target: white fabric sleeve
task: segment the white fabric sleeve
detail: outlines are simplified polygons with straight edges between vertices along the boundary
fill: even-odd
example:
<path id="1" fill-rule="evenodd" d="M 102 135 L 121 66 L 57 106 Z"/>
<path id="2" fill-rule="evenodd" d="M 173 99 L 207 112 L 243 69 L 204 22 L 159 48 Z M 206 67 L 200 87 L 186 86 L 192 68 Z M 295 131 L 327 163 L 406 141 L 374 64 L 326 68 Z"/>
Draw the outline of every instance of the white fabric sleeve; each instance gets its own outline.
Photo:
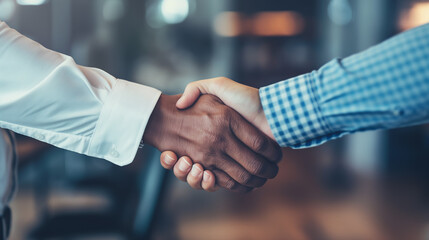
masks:
<path id="1" fill-rule="evenodd" d="M 49 50 L 7 26 L 4 22 L 0 22 L 0 128 L 5 128 L 13 131 L 68 150 L 91 156 L 105 159 L 119 165 L 129 164 L 134 159 L 151 113 L 160 95 L 160 91 L 149 87 L 118 79 L 101 70 L 77 65 L 71 57 Z"/>

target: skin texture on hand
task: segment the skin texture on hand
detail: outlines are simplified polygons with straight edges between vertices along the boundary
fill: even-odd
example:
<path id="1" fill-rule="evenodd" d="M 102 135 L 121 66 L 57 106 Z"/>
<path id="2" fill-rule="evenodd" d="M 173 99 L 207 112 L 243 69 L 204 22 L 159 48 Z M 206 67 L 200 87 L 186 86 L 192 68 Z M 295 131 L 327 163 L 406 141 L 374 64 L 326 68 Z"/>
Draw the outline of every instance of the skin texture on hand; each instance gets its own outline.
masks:
<path id="1" fill-rule="evenodd" d="M 212 79 L 203 80 L 191 83 L 187 86 L 184 93 L 175 106 L 180 109 L 185 109 L 192 106 L 202 94 L 211 94 L 218 97 L 227 105 L 235 110 L 251 123 L 268 136 L 275 141 L 262 107 L 259 96 L 259 90 L 233 81 L 229 79 L 221 77 Z M 217 190 L 216 182 L 211 171 L 205 170 L 200 164 L 192 166 L 192 160 L 188 157 L 183 157 L 178 160 L 174 151 L 164 151 L 161 156 L 161 164 L 166 169 L 173 169 L 176 177 L 183 181 L 187 181 L 189 185 L 195 189 L 203 189 L 210 192 Z M 177 167 L 182 165 L 182 168 Z"/>
<path id="2" fill-rule="evenodd" d="M 258 89 L 241 84 L 227 78 L 221 77 L 198 81 L 188 84 L 183 95 L 178 101 L 176 105 L 179 109 L 185 109 L 193 105 L 202 94 L 209 94 L 217 96 L 224 103 L 235 110 L 247 120 L 275 141 L 275 139 L 272 133 L 261 104 Z"/>
<path id="3" fill-rule="evenodd" d="M 162 95 L 159 100 L 152 114 L 143 137 L 144 142 L 154 146 L 162 151 L 171 150 L 180 156 L 187 156 L 200 165 L 192 167 L 198 176 L 204 177 L 202 166 L 211 171 L 220 187 L 239 192 L 246 192 L 255 187 L 260 187 L 265 183 L 267 178 L 274 178 L 278 171 L 277 163 L 281 157 L 280 149 L 276 143 L 248 122 L 234 110 L 228 107 L 217 97 L 210 95 L 201 96 L 197 102 L 190 108 L 183 110 L 176 109 L 176 103 L 180 96 L 172 96 Z M 187 165 L 191 167 L 192 162 L 188 159 Z M 179 164 L 177 168 L 185 168 Z"/>

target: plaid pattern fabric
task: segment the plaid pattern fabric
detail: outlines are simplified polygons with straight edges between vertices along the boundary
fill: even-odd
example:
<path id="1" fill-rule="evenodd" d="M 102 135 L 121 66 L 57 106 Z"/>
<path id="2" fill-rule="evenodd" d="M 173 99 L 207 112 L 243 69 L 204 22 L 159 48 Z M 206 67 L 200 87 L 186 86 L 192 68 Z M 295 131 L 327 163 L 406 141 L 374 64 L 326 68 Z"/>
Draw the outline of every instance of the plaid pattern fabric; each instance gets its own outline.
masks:
<path id="1" fill-rule="evenodd" d="M 280 145 L 295 148 L 312 147 L 353 132 L 380 129 L 387 129 L 421 124 L 429 121 L 429 23 L 398 35 L 382 43 L 367 50 L 344 59 L 334 59 L 316 71 L 268 86 L 260 89 L 260 98 L 269 123 L 275 137 Z"/>

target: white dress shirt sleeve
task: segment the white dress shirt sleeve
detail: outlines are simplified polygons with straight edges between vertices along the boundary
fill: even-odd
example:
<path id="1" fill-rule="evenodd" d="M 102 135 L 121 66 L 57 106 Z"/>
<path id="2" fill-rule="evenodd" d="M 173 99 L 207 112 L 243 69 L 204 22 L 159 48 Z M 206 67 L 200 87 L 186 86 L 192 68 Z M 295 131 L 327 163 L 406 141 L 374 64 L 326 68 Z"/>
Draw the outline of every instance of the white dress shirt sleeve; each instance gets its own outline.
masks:
<path id="1" fill-rule="evenodd" d="M 0 127 L 43 141 L 61 148 L 91 156 L 105 159 L 119 165 L 126 165 L 133 161 L 142 138 L 147 123 L 160 95 L 160 91 L 149 87 L 118 79 L 101 70 L 77 65 L 71 57 L 49 50 L 10 28 L 5 23 L 0 21 Z"/>

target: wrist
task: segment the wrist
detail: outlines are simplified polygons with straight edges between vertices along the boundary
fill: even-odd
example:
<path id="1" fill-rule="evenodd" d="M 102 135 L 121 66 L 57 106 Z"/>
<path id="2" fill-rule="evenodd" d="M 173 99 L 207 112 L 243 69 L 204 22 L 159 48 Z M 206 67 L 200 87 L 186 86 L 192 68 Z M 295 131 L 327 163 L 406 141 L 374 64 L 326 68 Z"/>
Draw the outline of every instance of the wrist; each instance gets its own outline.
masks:
<path id="1" fill-rule="evenodd" d="M 268 121 L 267 117 L 263 108 L 260 96 L 258 90 L 256 98 L 254 99 L 257 99 L 257 104 L 258 108 L 256 116 L 254 121 L 255 125 L 256 126 L 264 133 L 273 140 L 276 141 Z"/>
<path id="2" fill-rule="evenodd" d="M 174 131 L 178 129 L 177 127 L 178 121 L 174 118 L 177 118 L 177 110 L 175 106 L 176 101 L 179 99 L 180 95 L 172 96 L 162 94 L 159 99 L 151 115 L 147 125 L 146 130 L 143 136 L 143 143 L 151 145 L 161 150 L 165 144 L 162 144 L 167 140 L 171 140 L 172 135 L 174 135 Z"/>

